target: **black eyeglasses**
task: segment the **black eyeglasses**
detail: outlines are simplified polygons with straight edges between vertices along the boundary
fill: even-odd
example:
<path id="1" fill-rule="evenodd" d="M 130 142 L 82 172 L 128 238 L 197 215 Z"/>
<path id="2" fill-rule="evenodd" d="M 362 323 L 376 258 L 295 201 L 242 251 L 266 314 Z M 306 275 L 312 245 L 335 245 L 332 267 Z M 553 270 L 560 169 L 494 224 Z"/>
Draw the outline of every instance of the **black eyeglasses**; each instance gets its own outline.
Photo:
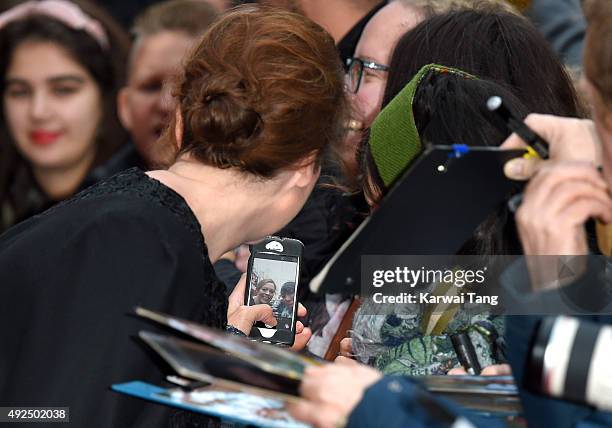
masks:
<path id="1" fill-rule="evenodd" d="M 352 93 L 357 93 L 359 89 L 363 73 L 364 68 L 385 72 L 389 71 L 389 66 L 376 63 L 376 62 L 366 60 L 358 58 L 349 58 L 347 61 L 347 70 L 346 79 L 347 89 Z"/>

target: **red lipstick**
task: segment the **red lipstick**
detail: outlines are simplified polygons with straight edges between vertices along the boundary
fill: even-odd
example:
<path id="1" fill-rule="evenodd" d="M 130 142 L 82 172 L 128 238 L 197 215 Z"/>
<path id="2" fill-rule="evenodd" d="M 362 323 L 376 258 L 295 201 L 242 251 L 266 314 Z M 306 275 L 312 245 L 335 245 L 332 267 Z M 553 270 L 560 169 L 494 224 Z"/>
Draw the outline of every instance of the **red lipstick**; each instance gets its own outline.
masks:
<path id="1" fill-rule="evenodd" d="M 32 132 L 31 131 L 30 136 L 32 142 L 38 145 L 48 145 L 53 143 L 60 137 L 61 133 L 59 132 L 53 132 L 40 130 L 36 130 Z"/>

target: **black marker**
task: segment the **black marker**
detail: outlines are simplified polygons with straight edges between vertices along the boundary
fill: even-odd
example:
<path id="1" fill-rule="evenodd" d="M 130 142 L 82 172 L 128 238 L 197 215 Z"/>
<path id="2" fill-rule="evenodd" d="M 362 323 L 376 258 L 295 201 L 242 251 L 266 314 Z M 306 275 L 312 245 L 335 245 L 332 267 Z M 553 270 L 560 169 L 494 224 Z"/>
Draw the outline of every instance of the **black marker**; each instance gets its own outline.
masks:
<path id="1" fill-rule="evenodd" d="M 504 122 L 507 128 L 521 137 L 527 144 L 530 147 L 543 159 L 549 158 L 548 144 L 545 140 L 523 122 L 510 112 L 503 102 L 502 98 L 498 96 L 493 96 L 488 99 L 486 104 L 489 111 L 497 114 Z"/>
<path id="2" fill-rule="evenodd" d="M 482 369 L 479 363 L 475 348 L 470 339 L 468 333 L 463 332 L 453 334 L 450 336 L 451 342 L 457 355 L 459 361 L 469 375 L 478 375 L 481 373 Z"/>

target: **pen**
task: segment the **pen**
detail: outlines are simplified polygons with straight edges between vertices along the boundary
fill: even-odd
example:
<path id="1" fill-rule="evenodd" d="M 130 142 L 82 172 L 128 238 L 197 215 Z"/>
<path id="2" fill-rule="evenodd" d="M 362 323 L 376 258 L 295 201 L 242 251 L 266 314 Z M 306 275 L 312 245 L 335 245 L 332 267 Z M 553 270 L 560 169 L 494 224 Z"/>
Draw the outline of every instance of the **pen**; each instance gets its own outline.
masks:
<path id="1" fill-rule="evenodd" d="M 522 121 L 512 114 L 504 104 L 502 98 L 498 96 L 492 96 L 487 101 L 486 105 L 488 110 L 496 115 L 503 120 L 507 128 L 521 137 L 534 152 L 542 159 L 547 159 L 549 155 L 548 150 L 548 143 L 540 136 Z"/>
<path id="2" fill-rule="evenodd" d="M 474 346 L 467 332 L 461 332 L 450 335 L 451 342 L 456 353 L 459 361 L 469 375 L 478 375 L 481 373 L 482 369 L 478 360 Z"/>

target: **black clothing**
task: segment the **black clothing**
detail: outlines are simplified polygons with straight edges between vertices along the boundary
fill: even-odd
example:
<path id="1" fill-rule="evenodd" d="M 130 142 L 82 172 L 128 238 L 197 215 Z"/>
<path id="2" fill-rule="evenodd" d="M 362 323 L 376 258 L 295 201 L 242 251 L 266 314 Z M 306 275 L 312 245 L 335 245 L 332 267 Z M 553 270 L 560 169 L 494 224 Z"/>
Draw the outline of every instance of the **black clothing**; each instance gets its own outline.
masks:
<path id="1" fill-rule="evenodd" d="M 127 143 L 117 150 L 108 161 L 92 170 L 88 175 L 81 186 L 82 189 L 89 187 L 100 181 L 107 179 L 129 168 L 137 167 L 143 170 L 147 170 L 148 169 L 143 159 L 136 149 L 133 143 Z"/>
<path id="2" fill-rule="evenodd" d="M 300 286 L 298 290 L 299 299 L 303 299 L 308 289 L 307 285 L 313 277 L 317 274 L 363 220 L 367 211 L 366 205 L 357 197 L 343 193 L 339 188 L 333 186 L 337 174 L 327 167 L 322 174 L 309 198 L 302 209 L 292 221 L 275 235 L 289 238 L 298 239 L 305 245 L 303 261 L 300 273 Z"/>
<path id="3" fill-rule="evenodd" d="M 377 5 L 366 15 L 349 30 L 349 32 L 337 43 L 337 47 L 343 65 L 346 67 L 346 60 L 353 57 L 357 44 L 365 27 L 371 18 L 383 7 L 387 4 L 386 0 Z"/>
<path id="4" fill-rule="evenodd" d="M 226 324 L 227 300 L 223 284 L 215 277 L 198 221 L 183 199 L 172 190 L 135 168 L 127 171 L 99 184 L 12 228 L 0 237 L 0 397 L 4 406 L 70 406 L 70 420 L 74 427 L 167 426 L 169 409 L 119 395 L 107 389 L 111 384 L 139 379 L 155 383 L 161 382 L 163 374 L 129 338 L 139 330 L 151 327 L 126 314 L 139 305 L 221 328 Z"/>
<path id="5" fill-rule="evenodd" d="M 46 210 L 59 202 L 48 197 L 35 180 L 29 167 L 22 166 L 16 170 L 8 191 L 7 201 L 0 201 L 0 234 L 14 225 Z M 124 170 L 134 167 L 138 167 L 144 170 L 146 169 L 144 161 L 135 148 L 133 144 L 129 143 L 119 148 L 109 160 L 90 171 L 79 186 L 77 191 L 83 190 Z M 18 210 L 13 209 L 15 205 L 20 206 Z M 8 203 L 9 198 L 13 203 Z"/>
<path id="6" fill-rule="evenodd" d="M 33 177 L 32 172 L 28 166 L 20 165 L 13 173 L 11 181 L 8 186 L 7 192 L 0 201 L 0 234 L 16 224 L 44 211 L 52 206 L 56 203 L 45 194 Z"/>
<path id="7" fill-rule="evenodd" d="M 228 295 L 231 293 L 243 274 L 236 266 L 234 262 L 225 258 L 223 258 L 216 261 L 214 265 L 215 272 L 218 278 L 224 282 L 225 284 Z"/>

